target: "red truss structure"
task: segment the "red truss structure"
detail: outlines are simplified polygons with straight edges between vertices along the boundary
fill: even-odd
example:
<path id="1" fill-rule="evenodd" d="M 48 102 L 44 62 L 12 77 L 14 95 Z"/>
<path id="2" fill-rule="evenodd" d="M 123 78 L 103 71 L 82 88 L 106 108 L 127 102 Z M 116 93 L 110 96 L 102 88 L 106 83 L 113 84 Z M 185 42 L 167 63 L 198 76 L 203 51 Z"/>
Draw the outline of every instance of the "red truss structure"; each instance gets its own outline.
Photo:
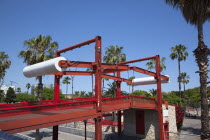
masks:
<path id="1" fill-rule="evenodd" d="M 161 92 L 161 79 L 169 80 L 168 77 L 160 74 L 161 70 L 160 65 L 160 59 L 159 55 L 154 56 L 145 58 L 128 61 L 119 63 L 114 65 L 112 64 L 102 63 L 102 42 L 100 36 L 96 36 L 95 38 L 86 41 L 63 49 L 56 52 L 56 57 L 62 56 L 61 54 L 71 50 L 76 49 L 89 44 L 95 43 L 95 62 L 65 61 L 63 60 L 59 62 L 59 67 L 71 67 L 88 68 L 92 68 L 92 72 L 82 71 L 67 71 L 55 73 L 50 75 L 54 75 L 54 100 L 48 100 L 36 102 L 29 102 L 9 104 L 4 104 L 0 105 L 0 130 L 9 133 L 15 133 L 30 130 L 46 127 L 53 126 L 53 139 L 56 140 L 58 139 L 58 125 L 60 124 L 94 118 L 95 122 L 95 140 L 102 140 L 102 121 L 103 113 L 113 111 L 118 111 L 118 122 L 117 126 L 119 136 L 121 133 L 121 110 L 132 108 L 150 109 L 154 109 L 158 111 L 158 116 L 159 134 L 160 140 L 164 140 L 162 106 L 163 102 Z M 63 75 L 92 75 L 95 74 L 95 96 L 93 97 L 78 98 L 72 99 L 60 99 L 59 95 L 60 93 L 60 80 Z M 152 76 L 154 76 L 157 81 L 157 99 L 153 98 L 130 95 L 128 96 L 121 96 L 121 82 L 133 83 L 130 79 L 121 78 L 121 72 L 130 70 Z M 115 80 L 117 85 L 116 97 L 106 98 L 102 97 L 102 78 L 107 78 Z M 152 72 L 141 68 L 128 65 L 131 63 L 139 62 L 142 61 L 149 60 L 154 58 L 156 61 L 156 72 Z M 110 73 L 117 73 L 117 76 L 110 75 Z"/>

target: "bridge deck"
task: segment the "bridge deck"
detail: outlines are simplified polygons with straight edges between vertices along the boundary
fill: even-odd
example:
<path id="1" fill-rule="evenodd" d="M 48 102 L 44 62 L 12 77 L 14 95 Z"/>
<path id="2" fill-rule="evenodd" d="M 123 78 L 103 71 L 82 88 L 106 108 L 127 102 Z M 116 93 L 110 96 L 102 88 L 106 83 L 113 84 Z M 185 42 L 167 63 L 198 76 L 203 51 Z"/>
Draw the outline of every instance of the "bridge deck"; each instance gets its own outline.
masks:
<path id="1" fill-rule="evenodd" d="M 102 114 L 97 114 L 95 107 L 96 102 L 94 97 L 89 97 L 87 98 L 79 98 L 67 100 L 65 99 L 60 101 L 60 103 L 56 104 L 53 103 L 53 100 L 30 103 L 22 103 L 8 104 L 0 105 L 0 130 L 9 133 L 16 133 L 35 129 L 53 126 L 71 122 L 94 118 Z M 102 113 L 108 112 L 128 109 L 132 108 L 147 109 L 156 109 L 156 103 L 154 98 L 150 98 L 135 96 L 129 95 L 131 96 L 125 96 L 109 98 L 102 98 Z"/>

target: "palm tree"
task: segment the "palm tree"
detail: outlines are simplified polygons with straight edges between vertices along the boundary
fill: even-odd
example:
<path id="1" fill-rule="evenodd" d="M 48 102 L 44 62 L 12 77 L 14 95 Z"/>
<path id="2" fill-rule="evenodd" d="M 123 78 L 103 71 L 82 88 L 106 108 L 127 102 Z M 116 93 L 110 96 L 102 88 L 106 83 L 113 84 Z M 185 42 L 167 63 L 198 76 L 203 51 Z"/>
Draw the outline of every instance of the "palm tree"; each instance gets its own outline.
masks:
<path id="1" fill-rule="evenodd" d="M 147 66 L 149 70 L 154 69 L 155 69 L 156 61 L 155 59 L 151 59 L 150 61 L 146 63 L 146 67 Z M 162 57 L 160 61 L 160 63 L 161 71 L 166 69 L 165 62 L 166 58 L 164 57 Z"/>
<path id="2" fill-rule="evenodd" d="M 182 82 L 183 84 L 184 90 L 185 92 L 185 85 L 189 83 L 190 76 L 186 74 L 188 73 L 185 72 L 184 72 L 180 73 L 181 84 Z"/>
<path id="3" fill-rule="evenodd" d="M 24 60 L 23 62 L 27 64 L 28 65 L 30 65 L 45 61 L 54 57 L 55 55 L 55 51 L 56 51 L 58 47 L 58 43 L 56 42 L 52 42 L 51 44 L 52 37 L 50 36 L 44 36 L 40 35 L 36 38 L 32 38 L 28 40 L 25 41 L 24 44 L 26 48 L 26 50 L 24 50 L 19 53 L 19 57 L 23 58 Z M 37 78 L 39 81 L 38 87 L 38 91 L 37 96 L 38 94 L 38 99 L 40 102 L 41 98 L 41 95 L 43 87 L 42 80 L 42 76 L 38 76 Z"/>
<path id="4" fill-rule="evenodd" d="M 56 42 L 52 42 L 51 44 L 52 37 L 50 36 L 44 36 L 40 35 L 36 38 L 32 38 L 28 40 L 24 41 L 24 43 L 26 50 L 22 50 L 19 54 L 19 57 L 23 58 L 23 62 L 27 64 L 28 65 L 30 65 L 45 61 L 54 57 L 55 55 L 55 51 L 56 51 L 58 47 L 58 43 Z M 37 96 L 38 101 L 41 101 L 42 95 L 41 96 L 43 87 L 42 80 L 42 76 L 39 76 L 35 78 L 39 80 Z M 36 140 L 40 139 L 39 138 L 39 129 L 36 129 Z"/>
<path id="5" fill-rule="evenodd" d="M 4 84 L 3 83 L 3 80 L 6 73 L 6 69 L 8 69 L 10 67 L 11 63 L 11 61 L 7 58 L 9 58 L 7 54 L 4 53 L 6 52 L 0 52 L 0 85 Z"/>
<path id="6" fill-rule="evenodd" d="M 21 88 L 19 86 L 16 91 L 18 93 L 22 92 L 21 91 Z"/>
<path id="7" fill-rule="evenodd" d="M 171 52 L 170 57 L 172 60 L 177 59 L 178 61 L 178 71 L 179 75 L 178 77 L 179 87 L 180 101 L 181 103 L 181 85 L 180 72 L 181 74 L 180 69 L 180 62 L 184 60 L 185 61 L 188 55 L 188 53 L 186 51 L 187 48 L 183 45 L 179 44 L 180 45 L 176 45 L 176 46 L 171 48 L 172 54 Z"/>
<path id="8" fill-rule="evenodd" d="M 155 89 L 150 89 L 149 91 L 154 98 L 157 94 L 157 90 Z"/>
<path id="9" fill-rule="evenodd" d="M 115 64 L 120 62 L 124 62 L 126 60 L 126 56 L 123 52 L 122 54 L 123 47 L 118 47 L 118 45 L 114 45 L 112 46 L 106 47 L 106 53 L 105 51 L 106 57 L 105 55 L 103 59 L 105 63 Z"/>
<path id="10" fill-rule="evenodd" d="M 105 57 L 104 55 L 103 59 L 105 63 L 116 64 L 122 62 L 124 62 L 126 59 L 126 55 L 122 52 L 123 48 L 124 47 L 119 47 L 118 45 L 114 45 L 112 46 L 106 47 Z M 113 111 L 112 115 L 112 119 L 114 122 L 115 118 L 115 114 Z M 116 95 L 116 87 L 113 94 L 114 98 Z M 112 132 L 115 132 L 115 127 L 112 127 Z M 115 73 L 114 74 L 115 76 Z"/>
<path id="11" fill-rule="evenodd" d="M 203 31 L 203 24 L 210 19 L 210 0 L 190 0 L 192 1 L 186 0 L 165 0 L 167 4 L 171 5 L 175 8 L 180 9 L 186 21 L 191 24 L 196 26 L 198 31 L 198 44 L 197 48 L 193 51 L 194 53 L 199 70 L 197 73 L 199 73 L 200 79 L 200 86 L 201 106 L 201 110 L 202 108 L 201 115 L 201 128 L 202 132 L 201 135 L 201 139 L 206 139 L 210 137 L 209 123 L 209 119 L 208 117 L 209 113 L 208 104 L 207 91 L 207 87 L 208 69 L 207 71 L 208 65 L 208 56 L 210 51 L 204 42 Z"/>
<path id="12" fill-rule="evenodd" d="M 132 86 L 132 94 L 134 91 L 134 85 L 133 87 L 132 83 L 127 83 L 127 84 L 129 87 L 129 94 L 130 92 L 130 86 Z M 129 77 L 129 80 L 131 80 L 135 79 L 135 76 L 131 76 L 133 77 Z"/>
<path id="13" fill-rule="evenodd" d="M 66 84 L 66 99 L 67 97 L 68 89 L 68 85 L 71 83 L 68 81 L 72 79 L 68 77 L 65 77 L 62 82 L 64 84 Z"/>
<path id="14" fill-rule="evenodd" d="M 27 95 L 28 93 L 28 92 L 31 86 L 30 83 L 27 83 L 26 85 L 27 91 Z"/>
<path id="15" fill-rule="evenodd" d="M 91 76 L 92 80 L 92 93 L 94 93 L 94 84 L 93 81 L 94 83 L 93 75 L 94 77 L 93 73 Z M 88 72 L 92 72 L 94 70 L 91 68 L 87 68 L 86 71 Z"/>

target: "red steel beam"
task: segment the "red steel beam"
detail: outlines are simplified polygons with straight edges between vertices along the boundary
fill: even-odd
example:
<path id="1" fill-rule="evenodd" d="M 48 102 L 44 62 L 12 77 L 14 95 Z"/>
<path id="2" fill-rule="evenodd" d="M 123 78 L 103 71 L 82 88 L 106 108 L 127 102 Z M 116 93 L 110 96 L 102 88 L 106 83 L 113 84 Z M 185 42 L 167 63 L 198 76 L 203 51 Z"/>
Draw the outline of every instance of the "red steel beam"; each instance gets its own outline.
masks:
<path id="1" fill-rule="evenodd" d="M 59 72 L 51 74 L 52 75 L 91 75 L 95 73 L 93 72 L 79 71 L 66 71 L 62 72 Z"/>
<path id="2" fill-rule="evenodd" d="M 132 80 L 130 80 L 122 78 L 109 75 L 103 74 L 102 73 L 102 77 L 105 78 L 111 79 L 119 81 L 127 82 L 128 83 L 132 83 Z"/>
<path id="3" fill-rule="evenodd" d="M 119 72 L 127 71 L 129 70 L 119 69 L 104 69 L 103 72 L 104 74 L 108 73 L 112 73 Z"/>
<path id="4" fill-rule="evenodd" d="M 131 67 L 131 70 L 135 70 L 134 71 L 138 72 L 152 76 L 156 77 L 156 73 L 154 72 L 149 71 L 138 67 Z M 161 79 L 169 80 L 169 78 L 167 76 L 161 75 L 160 76 Z"/>
<path id="5" fill-rule="evenodd" d="M 130 69 L 129 65 L 116 65 L 104 63 L 103 62 L 101 67 L 103 68 L 110 69 L 117 69 L 115 70 L 119 69 L 130 70 Z"/>
<path id="6" fill-rule="evenodd" d="M 58 65 L 61 67 L 74 67 L 89 68 L 93 68 L 93 62 L 89 62 L 77 61 L 72 61 L 62 60 L 60 61 L 59 61 Z"/>
<path id="7" fill-rule="evenodd" d="M 61 60 L 58 65 L 61 67 L 74 67 L 89 68 L 93 68 L 96 63 L 90 62 L 77 61 L 73 61 Z M 128 70 L 130 69 L 129 65 L 116 65 L 104 63 L 101 63 L 101 68 L 113 69 L 117 69 L 115 70 L 119 69 Z"/>
<path id="8" fill-rule="evenodd" d="M 78 48 L 82 47 L 80 46 L 88 45 L 94 42 L 95 42 L 97 37 L 92 39 L 91 39 L 78 44 L 71 46 L 61 50 L 56 51 L 56 54 L 59 54 L 60 56 L 60 54 L 65 52 L 71 50 Z"/>
<path id="9" fill-rule="evenodd" d="M 116 65 L 119 65 L 131 63 L 143 61 L 147 60 L 154 59 L 157 57 L 155 56 L 151 56 L 153 57 L 148 57 L 134 60 L 122 62 L 121 62 Z"/>

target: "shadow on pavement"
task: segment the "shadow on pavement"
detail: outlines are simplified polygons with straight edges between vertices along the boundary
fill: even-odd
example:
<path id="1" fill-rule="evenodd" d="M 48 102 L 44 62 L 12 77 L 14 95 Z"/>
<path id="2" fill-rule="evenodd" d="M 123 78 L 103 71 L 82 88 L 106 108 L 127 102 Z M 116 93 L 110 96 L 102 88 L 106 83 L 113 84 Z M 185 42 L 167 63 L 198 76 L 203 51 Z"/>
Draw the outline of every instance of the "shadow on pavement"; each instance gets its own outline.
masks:
<path id="1" fill-rule="evenodd" d="M 53 135 L 52 132 L 40 132 L 40 139 L 41 139 L 45 137 L 51 137 Z M 28 136 L 33 137 L 35 138 L 36 132 L 31 132 L 33 133 L 28 134 Z"/>
<path id="2" fill-rule="evenodd" d="M 182 127 L 182 131 L 186 131 L 194 134 L 199 135 L 201 134 L 201 130 L 199 129 L 198 129 L 191 127 Z"/>

